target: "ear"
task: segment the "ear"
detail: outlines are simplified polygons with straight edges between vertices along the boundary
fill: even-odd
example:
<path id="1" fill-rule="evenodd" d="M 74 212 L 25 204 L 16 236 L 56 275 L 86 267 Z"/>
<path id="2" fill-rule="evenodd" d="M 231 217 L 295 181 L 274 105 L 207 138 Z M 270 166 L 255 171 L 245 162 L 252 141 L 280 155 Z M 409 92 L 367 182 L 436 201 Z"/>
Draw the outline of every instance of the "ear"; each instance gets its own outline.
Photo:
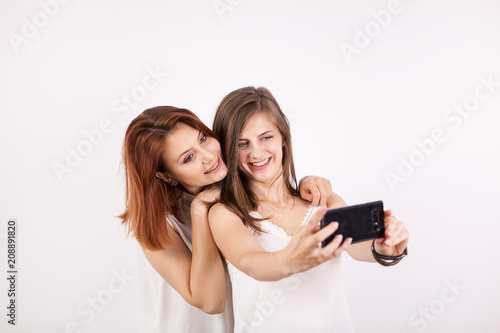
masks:
<path id="1" fill-rule="evenodd" d="M 168 183 L 170 183 L 172 180 L 172 178 L 165 173 L 157 172 L 156 173 L 156 177 Z"/>

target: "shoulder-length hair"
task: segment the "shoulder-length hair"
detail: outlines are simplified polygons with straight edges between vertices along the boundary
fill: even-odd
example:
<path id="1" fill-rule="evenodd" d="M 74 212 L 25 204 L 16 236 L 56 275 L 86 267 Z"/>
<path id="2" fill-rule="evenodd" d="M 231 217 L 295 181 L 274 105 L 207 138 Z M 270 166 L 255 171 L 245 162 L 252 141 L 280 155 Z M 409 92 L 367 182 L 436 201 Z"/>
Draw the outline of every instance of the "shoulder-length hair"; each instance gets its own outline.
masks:
<path id="1" fill-rule="evenodd" d="M 288 191 L 291 195 L 299 197 L 293 159 L 291 135 L 289 123 L 287 118 L 282 111 L 273 95 L 265 88 L 246 87 L 234 91 L 225 96 L 218 107 L 214 118 L 213 131 L 220 141 L 222 153 L 228 167 L 228 172 L 222 187 L 220 200 L 229 209 L 240 217 L 245 225 L 257 232 L 262 232 L 257 222 L 263 220 L 255 218 L 248 213 L 257 209 L 258 205 L 258 199 L 248 185 L 248 181 L 245 176 L 238 168 L 238 144 L 240 134 L 249 119 L 257 113 L 263 113 L 276 125 L 280 132 L 284 141 L 282 165 L 282 175 Z"/>
<path id="2" fill-rule="evenodd" d="M 180 184 L 174 186 L 156 177 L 157 172 L 164 173 L 169 171 L 164 156 L 166 137 L 180 122 L 199 130 L 209 136 L 215 137 L 214 133 L 191 111 L 171 106 L 158 106 L 144 111 L 131 122 L 126 132 L 123 147 L 123 158 L 126 181 L 126 208 L 124 213 L 118 216 L 127 227 L 128 234 L 132 233 L 142 247 L 152 250 L 160 250 L 164 248 L 162 244 L 168 241 L 168 235 L 166 221 L 167 214 L 174 216 L 178 221 L 182 222 L 179 214 L 182 204 L 181 200 L 184 190 Z"/>

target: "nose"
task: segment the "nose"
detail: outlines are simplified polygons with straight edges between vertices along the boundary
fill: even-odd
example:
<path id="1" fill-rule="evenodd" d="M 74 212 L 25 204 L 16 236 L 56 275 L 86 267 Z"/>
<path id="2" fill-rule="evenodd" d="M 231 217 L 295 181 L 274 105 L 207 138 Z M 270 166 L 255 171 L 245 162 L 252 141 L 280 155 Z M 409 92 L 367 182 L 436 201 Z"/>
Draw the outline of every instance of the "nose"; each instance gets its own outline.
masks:
<path id="1" fill-rule="evenodd" d="M 210 150 L 206 149 L 201 149 L 200 154 L 201 154 L 202 162 L 204 163 L 208 163 L 213 162 L 216 156 L 216 154 Z"/>
<path id="2" fill-rule="evenodd" d="M 249 142 L 249 155 L 251 159 L 259 160 L 262 156 L 262 149 L 258 143 L 251 142 L 250 144 Z"/>

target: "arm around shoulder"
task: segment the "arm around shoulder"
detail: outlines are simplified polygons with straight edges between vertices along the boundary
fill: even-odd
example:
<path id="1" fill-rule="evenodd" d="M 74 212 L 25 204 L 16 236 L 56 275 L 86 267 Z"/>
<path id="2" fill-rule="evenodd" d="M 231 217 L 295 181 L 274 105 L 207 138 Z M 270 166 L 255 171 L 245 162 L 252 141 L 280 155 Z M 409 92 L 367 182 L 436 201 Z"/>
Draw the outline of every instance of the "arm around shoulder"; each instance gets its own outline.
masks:
<path id="1" fill-rule="evenodd" d="M 346 202 L 337 194 L 333 192 L 332 192 L 329 197 L 327 201 L 327 208 L 330 209 L 339 208 L 347 206 Z"/>

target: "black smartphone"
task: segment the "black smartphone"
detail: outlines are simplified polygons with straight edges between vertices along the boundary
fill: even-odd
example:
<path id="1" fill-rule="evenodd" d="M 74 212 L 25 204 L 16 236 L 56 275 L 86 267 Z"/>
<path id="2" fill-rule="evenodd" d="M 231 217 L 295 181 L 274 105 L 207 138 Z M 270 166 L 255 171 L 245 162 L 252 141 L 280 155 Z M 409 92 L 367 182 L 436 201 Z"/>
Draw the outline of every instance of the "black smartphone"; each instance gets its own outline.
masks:
<path id="1" fill-rule="evenodd" d="M 328 210 L 321 221 L 321 228 L 335 221 L 339 223 L 339 228 L 329 237 L 322 242 L 322 247 L 330 243 L 337 234 L 343 235 L 343 239 L 350 237 L 352 238 L 352 243 L 355 243 L 371 239 L 380 238 L 384 237 L 385 231 L 383 201 L 376 201 L 363 204 L 348 206 L 340 208 Z"/>

